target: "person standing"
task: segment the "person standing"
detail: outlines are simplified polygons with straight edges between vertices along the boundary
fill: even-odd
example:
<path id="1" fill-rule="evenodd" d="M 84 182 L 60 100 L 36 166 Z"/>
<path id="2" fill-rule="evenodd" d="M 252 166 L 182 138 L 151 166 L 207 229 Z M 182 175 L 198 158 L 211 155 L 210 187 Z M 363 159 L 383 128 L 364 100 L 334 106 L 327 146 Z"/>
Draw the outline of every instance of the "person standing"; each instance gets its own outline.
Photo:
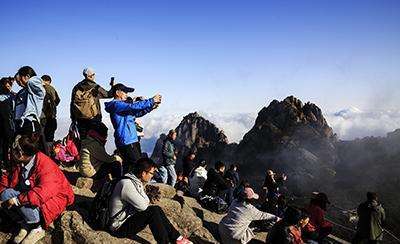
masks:
<path id="1" fill-rule="evenodd" d="M 21 128 L 23 128 L 25 123 L 32 123 L 33 126 L 33 121 L 40 122 L 40 118 L 42 113 L 43 103 L 45 95 L 45 89 L 41 78 L 37 77 L 36 73 L 31 66 L 24 66 L 20 68 L 15 76 L 15 79 L 18 85 L 23 88 L 16 94 L 15 100 L 15 117 L 14 117 L 16 129 L 16 134 L 22 134 Z"/>
<path id="2" fill-rule="evenodd" d="M 136 161 L 141 158 L 141 154 L 140 145 L 138 140 L 137 131 L 134 118 L 141 117 L 155 109 L 161 102 L 161 95 L 158 94 L 151 98 L 136 102 L 127 102 L 128 93 L 133 92 L 134 88 L 127 87 L 122 84 L 117 84 L 113 87 L 112 91 L 114 98 L 112 101 L 105 103 L 105 110 L 110 113 L 111 121 L 115 130 L 114 134 L 116 146 L 123 161 L 123 169 L 124 173 L 129 172 L 133 167 Z"/>
<path id="3" fill-rule="evenodd" d="M 162 165 L 159 169 L 160 174 L 162 179 L 163 184 L 168 184 L 174 187 L 177 179 L 177 175 L 175 170 L 176 160 L 177 159 L 175 146 L 174 143 L 175 139 L 176 141 L 177 134 L 175 130 L 171 129 L 169 132 L 167 137 L 163 145 L 162 155 L 163 161 Z"/>
<path id="4" fill-rule="evenodd" d="M 14 127 L 13 102 L 15 95 L 15 93 L 11 91 L 14 79 L 15 78 L 9 77 L 3 77 L 0 81 L 0 132 L 1 130 L 0 139 L 0 162 L 1 166 L 5 166 L 5 167 L 9 166 L 9 149 L 10 149 L 14 132 Z"/>
<path id="5" fill-rule="evenodd" d="M 57 128 L 57 122 L 56 118 L 57 112 L 57 107 L 60 103 L 60 99 L 58 94 L 54 87 L 51 85 L 52 81 L 51 77 L 48 75 L 44 75 L 40 78 L 44 81 L 43 82 L 46 93 L 44 99 L 43 110 L 43 115 L 41 120 L 41 124 L 44 129 L 44 135 L 48 148 L 50 148 L 54 140 L 54 135 Z"/>
<path id="6" fill-rule="evenodd" d="M 385 221 L 385 212 L 382 206 L 379 202 L 377 193 L 371 192 L 367 192 L 367 202 L 361 203 L 357 209 L 359 220 L 357 226 L 357 231 L 353 240 L 352 243 L 356 244 L 369 243 L 377 243 L 383 241 L 383 234 L 384 230 L 383 228 Z"/>
<path id="7" fill-rule="evenodd" d="M 73 123 L 76 123 L 81 139 L 85 139 L 86 135 L 92 124 L 101 122 L 102 118 L 100 102 L 100 99 L 111 98 L 113 94 L 111 90 L 107 91 L 95 82 L 95 78 L 96 74 L 92 68 L 85 68 L 83 71 L 84 80 L 75 85 L 72 91 L 70 107 L 70 116 Z M 113 86 L 113 79 L 110 85 Z"/>

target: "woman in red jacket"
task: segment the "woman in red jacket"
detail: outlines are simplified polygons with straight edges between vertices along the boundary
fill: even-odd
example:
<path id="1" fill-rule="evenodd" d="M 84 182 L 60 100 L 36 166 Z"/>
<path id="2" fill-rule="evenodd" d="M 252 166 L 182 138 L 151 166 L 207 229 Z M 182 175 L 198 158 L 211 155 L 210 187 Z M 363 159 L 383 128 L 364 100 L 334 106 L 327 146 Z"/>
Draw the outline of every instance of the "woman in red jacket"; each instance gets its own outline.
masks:
<path id="1" fill-rule="evenodd" d="M 57 165 L 48 157 L 38 150 L 38 144 L 34 137 L 26 136 L 17 136 L 12 148 L 12 154 L 14 161 L 13 169 L 9 172 L 3 172 L 0 181 L 0 201 L 2 206 L 12 218 L 22 220 L 21 229 L 17 236 L 13 239 L 15 243 L 35 243 L 45 236 L 45 230 L 54 220 L 60 216 L 67 206 L 72 204 L 74 200 L 74 193 L 67 179 Z"/>
<path id="2" fill-rule="evenodd" d="M 310 202 L 310 203 L 306 210 L 310 216 L 310 224 L 315 227 L 316 231 L 315 230 L 314 236 L 317 236 L 316 240 L 319 242 L 323 241 L 332 231 L 333 227 L 332 223 L 326 220 L 325 219 L 325 214 L 327 210 L 327 205 L 330 204 L 330 203 L 326 194 L 324 193 L 318 193 Z"/>

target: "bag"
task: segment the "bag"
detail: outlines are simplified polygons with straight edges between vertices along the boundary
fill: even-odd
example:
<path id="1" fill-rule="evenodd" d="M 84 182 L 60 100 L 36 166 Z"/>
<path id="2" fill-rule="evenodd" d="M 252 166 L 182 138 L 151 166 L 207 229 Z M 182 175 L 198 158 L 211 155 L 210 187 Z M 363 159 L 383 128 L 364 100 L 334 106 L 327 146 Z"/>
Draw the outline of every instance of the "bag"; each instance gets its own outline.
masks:
<path id="1" fill-rule="evenodd" d="M 79 89 L 75 92 L 73 100 L 73 110 L 74 114 L 77 119 L 91 119 L 95 117 L 95 116 L 99 114 L 99 110 L 97 106 L 97 90 L 99 86 L 98 85 L 90 89 L 86 90 Z"/>
<path id="2" fill-rule="evenodd" d="M 107 230 L 110 221 L 109 210 L 109 201 L 116 185 L 121 179 L 131 179 L 125 176 L 124 177 L 116 179 L 109 180 L 105 182 L 101 188 L 95 196 L 90 208 L 90 218 L 94 225 L 99 229 L 103 230 Z"/>
<path id="3" fill-rule="evenodd" d="M 207 195 L 203 195 L 199 197 L 199 200 L 202 206 L 207 209 L 211 211 L 215 212 L 219 214 L 223 214 L 227 212 L 229 207 L 227 203 L 221 198 L 217 196 L 218 197 L 214 197 Z"/>
<path id="4" fill-rule="evenodd" d="M 74 142 L 70 136 L 69 135 L 62 140 L 64 141 L 58 141 L 54 144 L 52 152 L 52 155 L 54 155 L 54 159 L 60 164 L 66 166 L 70 166 L 80 159 L 80 156 L 76 146 Z"/>

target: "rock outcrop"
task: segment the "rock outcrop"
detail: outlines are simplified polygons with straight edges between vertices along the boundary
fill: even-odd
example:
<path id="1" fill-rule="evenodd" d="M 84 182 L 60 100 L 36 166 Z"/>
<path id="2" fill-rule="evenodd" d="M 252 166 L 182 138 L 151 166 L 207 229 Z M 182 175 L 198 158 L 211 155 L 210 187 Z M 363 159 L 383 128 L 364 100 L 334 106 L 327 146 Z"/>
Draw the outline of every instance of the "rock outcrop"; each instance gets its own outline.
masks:
<path id="1" fill-rule="evenodd" d="M 300 194 L 314 190 L 321 190 L 314 188 L 315 184 L 309 184 L 324 179 L 325 182 L 334 176 L 334 167 L 337 162 L 336 143 L 336 137 L 324 118 L 321 111 L 315 104 L 309 103 L 303 104 L 300 100 L 290 96 L 280 102 L 276 100 L 272 101 L 267 108 L 266 106 L 260 111 L 253 127 L 244 137 L 240 143 L 235 155 L 242 163 L 245 177 L 249 176 L 253 181 L 260 185 L 264 176 L 260 170 L 265 170 L 269 168 L 285 172 L 291 179 L 290 183 L 293 183 L 290 188 L 291 191 Z M 256 174 L 253 172 L 261 172 Z"/>

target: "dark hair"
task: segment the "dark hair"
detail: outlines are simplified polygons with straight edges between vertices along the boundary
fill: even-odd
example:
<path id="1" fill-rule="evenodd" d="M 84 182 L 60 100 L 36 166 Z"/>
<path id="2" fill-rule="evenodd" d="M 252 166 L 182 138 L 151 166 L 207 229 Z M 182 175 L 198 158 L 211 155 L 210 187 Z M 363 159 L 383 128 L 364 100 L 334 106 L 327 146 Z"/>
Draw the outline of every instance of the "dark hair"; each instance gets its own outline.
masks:
<path id="1" fill-rule="evenodd" d="M 17 72 L 18 75 L 22 76 L 26 76 L 33 77 L 37 75 L 35 71 L 34 71 L 32 67 L 28 66 L 24 66 L 20 68 Z"/>
<path id="2" fill-rule="evenodd" d="M 93 123 L 90 127 L 90 128 L 98 133 L 100 133 L 98 134 L 104 137 L 107 137 L 108 133 L 108 128 L 104 123 L 100 122 L 98 123 Z"/>
<path id="3" fill-rule="evenodd" d="M 10 91 L 6 90 L 6 88 L 5 87 L 8 82 L 9 84 L 13 82 L 14 78 L 12 77 L 2 77 L 0 80 L 0 93 L 4 93 L 7 92 L 7 93 Z"/>
<path id="4" fill-rule="evenodd" d="M 40 78 L 44 81 L 47 81 L 51 82 L 52 80 L 50 76 L 48 75 L 44 75 Z"/>
<path id="5" fill-rule="evenodd" d="M 225 165 L 222 161 L 218 161 L 214 164 L 216 165 L 214 166 L 216 170 L 218 170 L 222 168 L 223 167 L 225 167 Z"/>
<path id="6" fill-rule="evenodd" d="M 303 216 L 302 217 L 302 212 L 298 209 L 294 207 L 290 206 L 288 206 L 285 211 L 283 219 L 287 225 L 295 225 L 299 223 Z"/>
<path id="7" fill-rule="evenodd" d="M 367 192 L 367 200 L 371 202 L 371 201 L 376 200 L 378 200 L 378 194 L 375 192 Z"/>
<path id="8" fill-rule="evenodd" d="M 19 138 L 17 138 L 16 145 L 15 149 L 19 150 L 21 154 L 23 154 L 27 156 L 32 156 L 36 155 L 39 151 L 39 149 L 38 140 L 34 139 L 34 137 L 32 136 L 24 135 Z"/>
<path id="9" fill-rule="evenodd" d="M 135 164 L 135 166 L 133 170 L 133 174 L 139 177 L 143 172 L 151 170 L 153 168 L 157 168 L 157 166 L 155 162 L 152 159 L 148 158 L 140 158 Z"/>
<path id="10" fill-rule="evenodd" d="M 231 164 L 230 167 L 231 170 L 235 169 L 234 168 L 238 169 L 238 165 L 236 164 Z"/>

